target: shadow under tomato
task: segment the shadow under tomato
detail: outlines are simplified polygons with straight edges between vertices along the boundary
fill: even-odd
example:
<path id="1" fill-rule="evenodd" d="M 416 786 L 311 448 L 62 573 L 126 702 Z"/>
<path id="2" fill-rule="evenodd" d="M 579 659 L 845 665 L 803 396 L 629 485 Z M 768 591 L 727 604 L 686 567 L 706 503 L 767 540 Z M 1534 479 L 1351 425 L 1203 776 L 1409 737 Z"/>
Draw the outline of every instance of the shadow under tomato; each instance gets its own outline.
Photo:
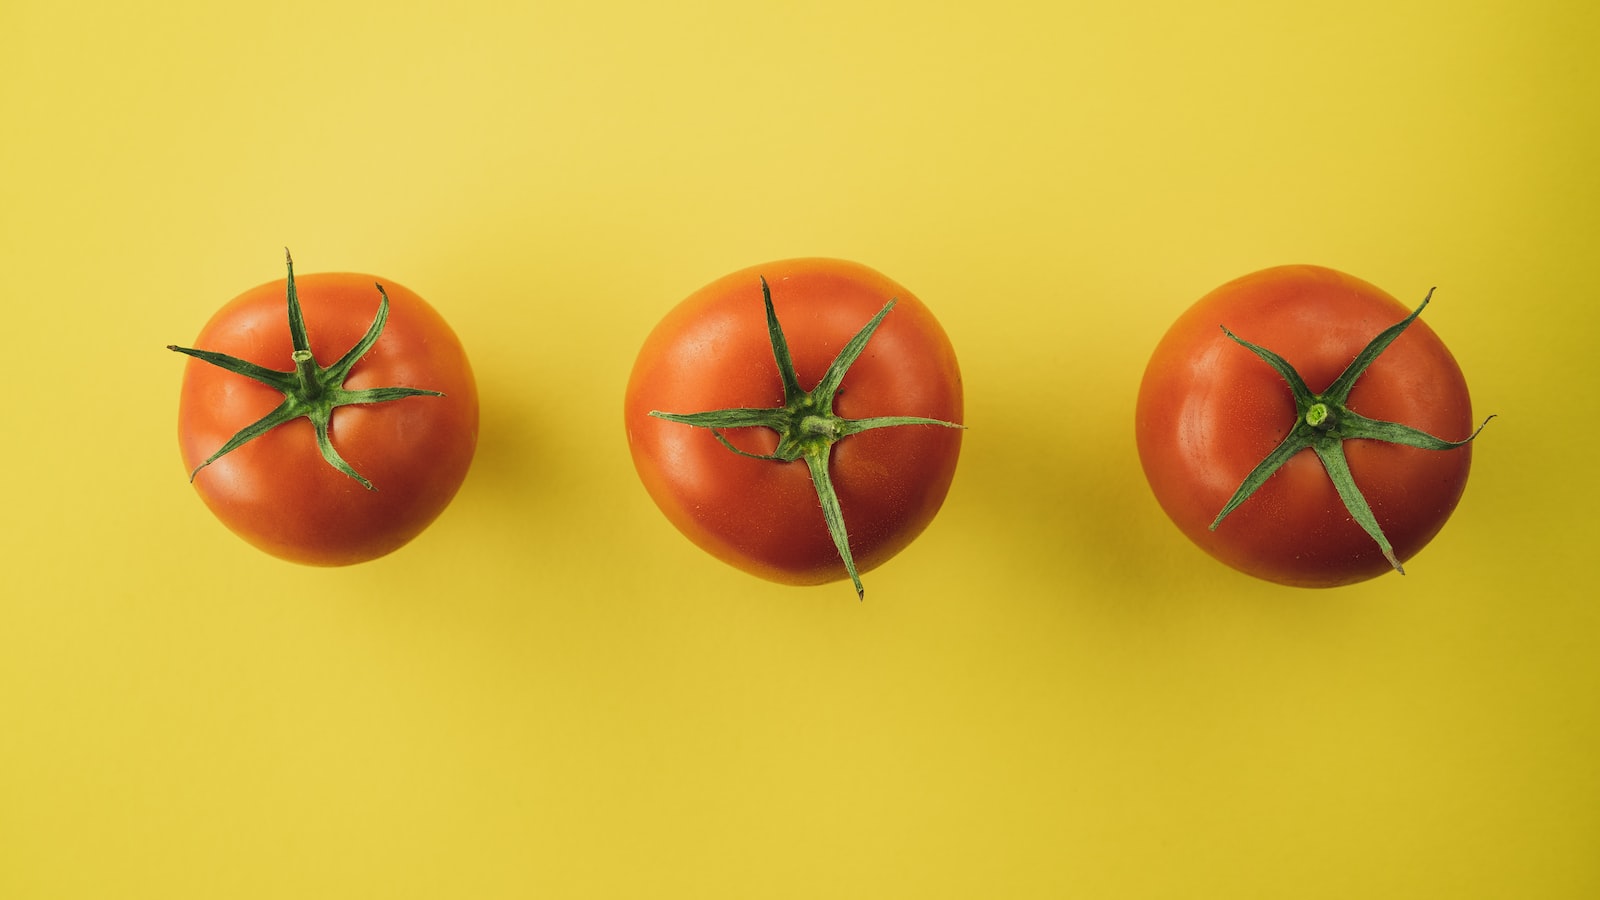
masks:
<path id="1" fill-rule="evenodd" d="M 1107 424 L 1099 433 L 1083 432 L 1041 444 L 1037 422 L 1028 409 L 998 406 L 988 420 L 971 423 L 956 484 L 965 513 L 976 521 L 970 532 L 985 565 L 1004 570 L 1038 597 L 1065 600 L 1091 600 L 1134 597 L 1145 603 L 1190 593 L 1199 583 L 1229 577 L 1230 573 L 1213 563 L 1170 525 L 1151 496 L 1138 461 L 1131 428 L 1112 429 L 1126 423 L 1111 411 L 1099 418 Z"/>

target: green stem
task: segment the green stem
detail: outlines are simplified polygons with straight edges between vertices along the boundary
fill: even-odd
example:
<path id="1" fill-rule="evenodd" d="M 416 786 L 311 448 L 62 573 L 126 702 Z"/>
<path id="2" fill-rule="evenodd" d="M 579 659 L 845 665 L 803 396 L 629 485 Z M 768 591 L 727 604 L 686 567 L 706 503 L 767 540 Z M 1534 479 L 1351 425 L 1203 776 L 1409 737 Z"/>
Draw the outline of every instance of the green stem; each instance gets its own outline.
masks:
<path id="1" fill-rule="evenodd" d="M 296 350 L 291 355 L 295 368 L 299 390 L 298 398 L 306 402 L 313 402 L 322 396 L 325 389 L 320 378 L 321 374 L 311 351 L 307 350 Z"/>
<path id="2" fill-rule="evenodd" d="M 803 417 L 799 423 L 799 433 L 807 437 L 831 440 L 837 439 L 840 435 L 842 420 L 832 417 L 809 415 Z"/>

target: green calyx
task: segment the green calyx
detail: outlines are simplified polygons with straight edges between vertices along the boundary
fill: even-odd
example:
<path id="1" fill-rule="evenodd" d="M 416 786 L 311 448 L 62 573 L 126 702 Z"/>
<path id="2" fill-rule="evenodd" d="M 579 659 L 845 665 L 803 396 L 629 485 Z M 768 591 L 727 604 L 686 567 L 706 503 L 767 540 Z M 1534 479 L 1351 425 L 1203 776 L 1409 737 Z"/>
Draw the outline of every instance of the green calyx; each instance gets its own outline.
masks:
<path id="1" fill-rule="evenodd" d="M 1276 353 L 1239 338 L 1224 326 L 1222 331 L 1231 339 L 1267 362 L 1290 386 L 1297 408 L 1296 424 L 1282 442 L 1251 471 L 1209 527 L 1213 531 L 1291 457 L 1308 447 L 1318 456 L 1352 518 L 1373 538 L 1397 573 L 1405 573 L 1365 498 L 1354 481 L 1342 447 L 1344 440 L 1358 439 L 1375 440 L 1429 450 L 1450 450 L 1470 444 L 1494 416 L 1489 416 L 1469 437 L 1459 441 L 1448 441 L 1403 424 L 1370 419 L 1350 410 L 1346 404 L 1354 384 L 1378 356 L 1418 318 L 1431 299 L 1432 289 L 1419 305 L 1408 317 L 1377 335 L 1325 391 L 1315 395 L 1289 363 Z"/>
<path id="2" fill-rule="evenodd" d="M 332 412 L 340 406 L 386 402 L 414 396 L 443 396 L 440 392 L 404 387 L 387 387 L 356 390 L 345 389 L 344 383 L 354 365 L 373 347 L 385 325 L 390 304 L 382 284 L 376 285 L 381 298 L 377 314 L 362 339 L 331 366 L 321 367 L 311 351 L 295 284 L 292 259 L 286 249 L 288 318 L 293 350 L 291 357 L 295 367 L 285 371 L 273 370 L 239 358 L 215 352 L 169 345 L 168 349 L 182 353 L 272 387 L 285 395 L 280 405 L 259 420 L 243 428 L 189 474 L 191 482 L 206 467 L 237 448 L 287 422 L 304 416 L 312 422 L 318 447 L 325 461 L 369 490 L 377 490 L 373 484 L 353 469 L 336 451 L 329 436 Z"/>
<path id="3" fill-rule="evenodd" d="M 925 417 L 893 416 L 847 419 L 833 413 L 834 397 L 845 376 L 896 301 L 892 298 L 841 350 L 813 390 L 801 388 L 788 345 L 775 313 L 769 286 L 763 277 L 761 283 L 769 336 L 784 391 L 784 405 L 766 409 L 734 408 L 687 414 L 652 411 L 649 415 L 690 426 L 707 428 L 724 447 L 741 456 L 787 463 L 804 460 L 818 496 L 826 525 L 859 597 L 864 599 L 864 590 L 852 555 L 840 503 L 830 478 L 829 463 L 832 445 L 851 435 L 877 428 L 912 425 L 965 428 L 959 424 Z M 727 428 L 764 427 L 774 430 L 780 439 L 772 454 L 753 454 L 735 447 L 722 433 Z"/>

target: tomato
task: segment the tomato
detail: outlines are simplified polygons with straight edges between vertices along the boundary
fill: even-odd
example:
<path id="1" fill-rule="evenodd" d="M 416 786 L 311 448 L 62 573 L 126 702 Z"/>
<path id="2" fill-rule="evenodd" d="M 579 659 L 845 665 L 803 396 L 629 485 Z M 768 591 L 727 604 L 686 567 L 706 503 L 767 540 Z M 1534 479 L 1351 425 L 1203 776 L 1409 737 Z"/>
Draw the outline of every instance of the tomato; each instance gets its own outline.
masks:
<path id="1" fill-rule="evenodd" d="M 356 563 L 388 554 L 417 536 L 445 509 L 464 480 L 474 454 L 479 421 L 477 391 L 466 353 L 446 321 L 420 297 L 402 286 L 357 274 L 315 274 L 295 278 L 291 261 L 287 277 L 250 289 L 221 308 L 199 333 L 195 349 L 171 347 L 190 356 L 181 388 L 178 422 L 182 460 L 201 499 L 228 528 L 263 551 L 293 562 L 329 566 Z M 319 385 L 302 398 L 302 375 Z M 326 428 L 326 447 L 319 446 L 319 431 Z M 302 340 L 310 354 L 295 354 Z"/>
<path id="2" fill-rule="evenodd" d="M 1176 320 L 1152 354 L 1137 397 L 1136 436 L 1141 462 L 1156 499 L 1181 531 L 1210 555 L 1243 572 L 1286 585 L 1325 587 L 1358 582 L 1401 567 L 1438 533 L 1462 497 L 1471 462 L 1469 441 L 1476 436 L 1467 384 L 1453 356 L 1433 330 L 1416 317 L 1428 301 L 1413 311 L 1368 282 L 1319 266 L 1284 266 L 1257 272 L 1222 285 L 1203 297 Z"/>
<path id="3" fill-rule="evenodd" d="M 631 456 L 644 486 L 668 519 L 696 545 L 733 566 L 775 582 L 806 586 L 850 577 L 860 593 L 859 576 L 903 550 L 928 525 L 946 498 L 960 453 L 963 392 L 956 356 L 947 336 L 928 308 L 905 288 L 872 269 L 852 262 L 812 258 L 774 262 L 733 273 L 704 286 L 669 312 L 644 341 L 626 389 L 624 415 Z M 784 377 L 784 355 L 792 358 L 793 378 Z"/>

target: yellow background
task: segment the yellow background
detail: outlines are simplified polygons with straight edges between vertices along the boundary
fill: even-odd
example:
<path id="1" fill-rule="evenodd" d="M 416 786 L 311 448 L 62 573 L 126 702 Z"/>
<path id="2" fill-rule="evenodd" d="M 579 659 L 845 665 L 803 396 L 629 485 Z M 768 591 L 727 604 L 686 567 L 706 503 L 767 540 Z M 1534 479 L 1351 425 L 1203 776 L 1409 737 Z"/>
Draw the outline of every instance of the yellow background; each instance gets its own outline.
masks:
<path id="1" fill-rule="evenodd" d="M 1596 238 L 1600 235 L 1595 5 L 1586 2 L 1054 3 L 453 2 L 89 3 L 7 0 L 0 7 L 0 248 L 7 378 L 0 660 L 0 898 L 971 898 L 1586 898 L 1600 896 L 1600 624 L 1594 597 Z M 970 431 L 948 505 L 917 544 L 851 589 L 769 586 L 709 559 L 673 531 L 636 483 L 619 419 L 621 391 L 637 345 L 666 308 L 715 276 L 765 260 L 809 253 L 861 260 L 908 285 L 941 317 L 964 363 Z M 1180 310 L 1223 280 L 1286 261 L 1336 266 L 1413 301 L 1439 286 L 1426 317 L 1457 354 L 1489 426 L 1461 509 L 1408 573 L 1329 593 L 1279 589 L 1214 565 L 1167 523 L 1145 487 L 1132 442 L 1132 402 L 1147 353 Z M 463 492 L 430 531 L 393 557 L 341 571 L 306 570 L 262 556 L 221 528 L 186 484 L 173 433 L 182 344 L 232 295 L 280 275 L 285 244 L 302 272 L 355 269 L 406 284 L 438 306 L 469 347 L 484 396 L 481 451 Z"/>

